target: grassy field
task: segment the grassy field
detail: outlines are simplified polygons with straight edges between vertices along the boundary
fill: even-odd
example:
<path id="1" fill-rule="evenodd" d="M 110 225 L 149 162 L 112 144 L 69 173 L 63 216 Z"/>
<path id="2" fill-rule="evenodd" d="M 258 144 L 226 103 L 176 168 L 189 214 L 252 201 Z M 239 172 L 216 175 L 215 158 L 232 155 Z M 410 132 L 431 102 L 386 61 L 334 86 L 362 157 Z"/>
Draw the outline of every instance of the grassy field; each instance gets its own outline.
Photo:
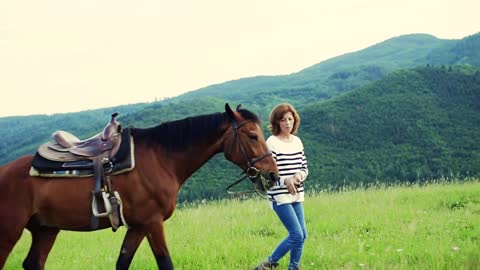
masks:
<path id="1" fill-rule="evenodd" d="M 467 182 L 437 183 L 421 186 L 400 186 L 313 193 L 308 196 L 305 203 L 306 219 L 309 232 L 300 269 L 480 269 L 480 181 Z M 286 233 L 266 201 L 259 199 L 250 199 L 242 201 L 236 200 L 213 202 L 178 209 L 166 225 L 169 247 L 176 269 L 250 269 L 259 262 L 265 259 Z M 116 234 L 108 230 L 87 233 L 61 232 L 46 264 L 46 269 L 114 269 L 125 229 L 121 228 Z M 26 231 L 10 256 L 4 269 L 19 269 L 29 247 L 30 237 Z M 131 269 L 155 269 L 155 261 L 145 239 L 133 260 Z M 288 255 L 280 263 L 280 269 L 286 269 Z"/>

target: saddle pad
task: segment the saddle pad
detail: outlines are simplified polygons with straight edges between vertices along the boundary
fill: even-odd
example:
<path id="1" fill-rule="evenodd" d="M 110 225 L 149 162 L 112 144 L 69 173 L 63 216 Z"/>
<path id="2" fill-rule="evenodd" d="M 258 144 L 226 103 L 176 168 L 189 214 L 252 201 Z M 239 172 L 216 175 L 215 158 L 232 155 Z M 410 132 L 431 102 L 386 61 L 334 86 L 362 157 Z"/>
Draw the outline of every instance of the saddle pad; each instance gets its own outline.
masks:
<path id="1" fill-rule="evenodd" d="M 76 160 L 72 161 L 52 161 L 43 157 L 37 152 L 34 156 L 30 170 L 30 176 L 53 177 L 86 177 L 93 176 L 93 161 L 89 159 Z M 134 156 L 134 142 L 129 130 L 131 129 L 127 128 L 122 131 L 122 140 L 118 151 L 111 161 L 103 164 L 105 171 L 111 171 L 110 174 L 118 174 L 129 171 L 134 169 L 135 165 Z"/>

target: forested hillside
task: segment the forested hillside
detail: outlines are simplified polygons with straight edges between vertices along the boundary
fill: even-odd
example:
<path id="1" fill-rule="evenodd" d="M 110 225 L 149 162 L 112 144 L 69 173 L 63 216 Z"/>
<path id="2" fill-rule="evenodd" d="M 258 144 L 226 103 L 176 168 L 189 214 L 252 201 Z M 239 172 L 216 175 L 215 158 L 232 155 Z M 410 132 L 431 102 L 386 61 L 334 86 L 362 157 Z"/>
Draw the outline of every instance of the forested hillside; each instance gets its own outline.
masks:
<path id="1" fill-rule="evenodd" d="M 478 142 L 480 138 L 480 69 L 468 67 L 442 68 L 425 67 L 399 71 L 375 83 L 330 101 L 315 104 L 302 111 L 303 117 L 302 132 L 309 156 L 312 180 L 323 184 L 340 185 L 344 183 L 383 181 L 411 181 L 449 177 L 453 175 L 467 176 L 480 173 L 480 146 Z"/>
<path id="2" fill-rule="evenodd" d="M 234 106 L 240 103 L 260 116 L 267 136 L 267 118 L 272 106 L 280 102 L 292 102 L 303 116 L 300 134 L 304 140 L 311 170 L 309 185 L 336 186 L 361 182 L 384 181 L 412 181 L 454 175 L 464 176 L 480 174 L 480 150 L 477 144 L 480 138 L 479 82 L 480 44 L 480 33 L 459 40 L 441 40 L 429 35 L 410 35 L 393 38 L 360 51 L 330 59 L 296 73 L 285 76 L 262 76 L 237 80 L 200 89 L 178 97 L 156 102 L 129 105 L 75 113 L 0 118 L 0 164 L 4 164 L 22 155 L 33 154 L 39 145 L 49 139 L 52 132 L 61 129 L 72 132 L 81 138 L 86 138 L 100 131 L 115 111 L 121 112 L 118 120 L 125 126 L 146 127 L 189 116 L 222 111 L 226 102 Z M 226 197 L 224 189 L 227 184 L 238 178 L 240 170 L 219 155 L 213 159 L 190 179 L 181 191 L 180 200 L 193 200 L 208 197 Z"/>

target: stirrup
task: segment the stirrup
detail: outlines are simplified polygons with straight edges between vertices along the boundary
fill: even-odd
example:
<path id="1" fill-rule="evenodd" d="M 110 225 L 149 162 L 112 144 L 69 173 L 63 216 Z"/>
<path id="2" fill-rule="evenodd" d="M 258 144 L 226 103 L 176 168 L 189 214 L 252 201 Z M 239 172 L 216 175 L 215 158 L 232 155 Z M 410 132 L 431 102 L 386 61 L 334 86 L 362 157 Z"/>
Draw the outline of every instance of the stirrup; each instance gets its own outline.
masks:
<path id="1" fill-rule="evenodd" d="M 105 193 L 107 192 L 102 191 L 102 196 L 105 208 L 105 212 L 99 212 L 98 209 L 98 205 L 96 200 L 96 196 L 93 196 L 92 201 L 92 211 L 94 216 L 97 217 L 107 217 L 111 212 L 112 211 L 111 206 L 109 199 L 109 194 Z"/>

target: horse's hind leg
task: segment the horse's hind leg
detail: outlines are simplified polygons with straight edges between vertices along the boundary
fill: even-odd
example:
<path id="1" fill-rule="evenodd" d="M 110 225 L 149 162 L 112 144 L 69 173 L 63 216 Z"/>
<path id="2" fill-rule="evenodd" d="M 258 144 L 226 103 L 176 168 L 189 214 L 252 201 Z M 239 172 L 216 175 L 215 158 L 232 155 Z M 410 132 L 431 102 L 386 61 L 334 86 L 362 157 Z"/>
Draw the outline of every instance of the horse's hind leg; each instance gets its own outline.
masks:
<path id="1" fill-rule="evenodd" d="M 52 247 L 59 232 L 59 229 L 36 226 L 37 227 L 29 228 L 32 235 L 32 243 L 29 252 L 22 265 L 24 269 L 31 270 L 39 270 L 43 269 L 48 255 Z"/>
<path id="2" fill-rule="evenodd" d="M 141 230 L 129 228 L 131 229 L 128 229 L 123 241 L 119 257 L 117 261 L 116 268 L 118 270 L 128 269 L 135 254 L 138 247 L 145 236 L 145 232 Z"/>

